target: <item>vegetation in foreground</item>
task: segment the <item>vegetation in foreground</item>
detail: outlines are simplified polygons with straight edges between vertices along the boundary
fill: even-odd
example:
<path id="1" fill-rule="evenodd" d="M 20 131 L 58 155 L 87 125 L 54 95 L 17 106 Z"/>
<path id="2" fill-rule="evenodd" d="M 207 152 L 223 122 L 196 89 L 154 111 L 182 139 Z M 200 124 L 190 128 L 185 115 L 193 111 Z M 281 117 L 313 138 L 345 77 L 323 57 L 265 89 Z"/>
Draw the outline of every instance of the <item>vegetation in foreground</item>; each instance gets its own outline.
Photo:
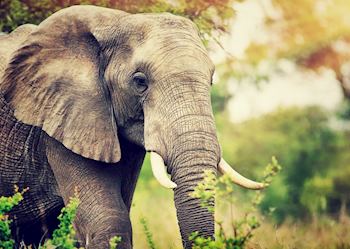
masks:
<path id="1" fill-rule="evenodd" d="M 262 196 L 259 190 L 251 203 L 252 207 L 251 211 L 246 213 L 244 218 L 238 221 L 232 221 L 233 234 L 228 234 L 223 227 L 221 221 L 216 221 L 219 227 L 215 240 L 212 238 L 206 238 L 199 235 L 198 232 L 194 232 L 189 238 L 193 243 L 193 249 L 207 248 L 208 249 L 223 249 L 228 248 L 241 249 L 245 248 L 246 243 L 253 237 L 253 231 L 260 226 L 258 219 L 253 213 L 257 211 L 256 207 L 261 202 Z M 77 193 L 62 210 L 58 218 L 60 223 L 57 229 L 53 232 L 52 239 L 47 240 L 41 248 L 46 249 L 54 248 L 69 249 L 76 249 L 77 242 L 75 238 L 75 232 L 73 227 L 73 223 L 79 203 Z M 209 205 L 214 196 L 222 197 L 223 200 L 227 201 L 232 209 L 233 201 L 233 184 L 229 177 L 225 175 L 221 177 L 217 178 L 215 174 L 211 172 L 204 172 L 205 176 L 203 182 L 198 185 L 193 192 L 193 196 L 201 200 L 201 205 L 213 213 L 216 211 Z M 23 195 L 25 191 L 19 192 L 16 187 L 14 196 L 10 197 L 0 197 L 0 249 L 10 249 L 14 248 L 14 240 L 11 239 L 10 225 L 11 221 L 6 214 L 23 199 Z M 268 165 L 264 173 L 263 183 L 267 185 L 272 182 L 272 177 L 279 172 L 281 168 L 276 159 L 272 158 L 272 163 Z M 156 249 L 156 244 L 153 239 L 152 231 L 149 228 L 147 220 L 141 217 L 141 223 L 146 236 L 146 241 L 150 249 Z M 111 249 L 116 248 L 121 237 L 115 237 L 110 240 Z"/>
<path id="2" fill-rule="evenodd" d="M 73 226 L 73 222 L 75 218 L 77 209 L 80 202 L 76 195 L 73 197 L 71 197 L 69 203 L 61 210 L 61 214 L 57 217 L 60 222 L 58 227 L 53 233 L 52 238 L 47 240 L 40 248 L 45 249 L 77 249 L 77 241 L 75 238 L 75 231 Z M 24 199 L 23 194 L 29 189 L 26 189 L 21 192 L 19 192 L 17 187 L 15 187 L 15 195 L 8 197 L 0 197 L 0 249 L 13 249 L 15 245 L 14 241 L 11 237 L 11 232 L 10 227 L 11 221 L 6 213 L 8 213 L 12 208 L 20 203 Z M 118 244 L 121 240 L 121 238 L 117 236 L 110 239 L 110 249 L 116 249 Z M 30 245 L 28 248 L 32 248 Z M 79 249 L 85 249 L 80 247 Z"/>
<path id="3" fill-rule="evenodd" d="M 264 190 L 255 192 L 251 197 L 251 201 L 246 206 L 245 211 L 236 208 L 236 189 L 229 178 L 225 176 L 217 178 L 212 174 L 206 173 L 205 180 L 195 190 L 193 194 L 201 200 L 204 207 L 216 193 L 218 206 L 216 215 L 217 231 L 215 241 L 210 238 L 204 238 L 195 233 L 190 236 L 193 243 L 193 249 L 223 249 L 278 248 L 298 248 L 345 249 L 350 248 L 349 228 L 350 222 L 347 217 L 341 222 L 337 223 L 335 219 L 324 216 L 307 224 L 303 222 L 295 222 L 288 220 L 279 226 L 274 225 L 269 218 L 269 215 L 261 215 L 258 208 L 264 196 Z M 135 248 L 181 248 L 181 242 L 174 233 L 177 229 L 176 222 L 172 222 L 166 219 L 153 219 L 152 213 L 146 213 L 139 217 L 134 236 Z M 75 231 L 72 225 L 79 202 L 74 196 L 69 203 L 62 211 L 59 217 L 60 224 L 54 233 L 52 239 L 46 241 L 41 248 L 48 249 L 54 248 L 69 249 L 76 249 Z M 19 203 L 25 196 L 25 191 L 20 192 L 16 188 L 16 193 L 11 197 L 0 197 L 0 249 L 12 249 L 14 245 L 9 228 L 11 222 L 6 214 L 11 208 Z M 266 168 L 262 182 L 271 184 L 272 180 L 281 169 L 276 159 L 273 158 Z M 115 249 L 120 241 L 120 237 L 115 237 L 110 240 L 110 248 Z M 155 212 L 171 212 L 159 205 Z M 167 227 L 172 226 L 169 231 L 171 232 L 170 239 L 166 239 Z M 133 208 L 138 213 L 138 208 L 139 195 Z M 156 229 L 155 222 L 161 222 Z M 269 212 L 275 212 L 272 207 Z M 160 197 L 164 200 L 162 193 Z M 164 231 L 159 233 L 154 231 Z"/>
<path id="4" fill-rule="evenodd" d="M 23 192 L 18 192 L 18 189 L 19 188 L 15 187 L 15 191 L 16 193 L 11 197 L 0 197 L 0 248 L 3 249 L 10 249 L 14 247 L 14 241 L 11 237 L 11 232 L 10 227 L 11 221 L 6 214 L 7 213 L 15 206 L 19 204 L 20 201 L 23 200 L 23 194 L 26 190 L 21 191 Z"/>
<path id="5" fill-rule="evenodd" d="M 251 203 L 252 207 L 251 211 L 246 213 L 244 218 L 238 221 L 232 221 L 233 234 L 228 234 L 223 227 L 221 221 L 216 221 L 219 228 L 215 239 L 202 237 L 196 231 L 189 237 L 193 244 L 193 249 L 207 248 L 208 249 L 223 249 L 228 248 L 241 249 L 245 248 L 246 244 L 253 236 L 253 231 L 260 226 L 258 219 L 253 213 L 257 211 L 256 207 L 261 202 L 262 196 L 259 190 Z M 76 249 L 77 242 L 75 238 L 75 232 L 73 227 L 73 223 L 79 203 L 77 193 L 62 210 L 58 218 L 60 222 L 59 226 L 53 233 L 52 239 L 47 240 L 41 248 L 46 249 L 54 248 L 69 249 Z M 215 211 L 209 204 L 215 196 L 222 197 L 223 200 L 227 201 L 232 209 L 233 201 L 233 184 L 229 177 L 225 175 L 221 177 L 217 178 L 215 174 L 211 172 L 205 172 L 204 181 L 197 186 L 192 194 L 201 200 L 201 205 L 213 213 Z M 11 237 L 10 225 L 11 221 L 6 214 L 8 212 L 23 199 L 23 195 L 25 191 L 19 192 L 16 187 L 14 196 L 10 197 L 1 197 L 0 202 L 0 249 L 10 249 L 14 248 L 14 241 Z M 281 168 L 274 157 L 272 163 L 268 165 L 264 173 L 263 183 L 267 184 L 271 183 L 273 177 L 279 172 Z M 146 241 L 150 249 L 156 249 L 156 243 L 154 242 L 152 233 L 149 228 L 148 223 L 145 218 L 141 218 L 141 223 L 146 236 Z M 112 249 L 117 247 L 118 242 L 120 242 L 120 237 L 115 237 L 110 240 L 110 244 Z"/>
<path id="6" fill-rule="evenodd" d="M 270 189 L 280 186 L 279 176 L 284 174 L 285 168 L 271 184 L 271 179 L 281 170 L 277 161 L 273 158 L 271 163 L 267 167 L 264 173 L 263 182 L 270 184 L 267 191 L 258 191 L 254 193 L 246 191 L 242 194 L 225 176 L 219 178 L 207 173 L 205 181 L 196 188 L 194 195 L 202 200 L 203 207 L 213 196 L 215 192 L 217 196 L 217 206 L 216 215 L 217 227 L 216 242 L 209 238 L 202 238 L 195 233 L 190 237 L 194 243 L 194 249 L 200 248 L 215 249 L 233 248 L 237 249 L 246 248 L 328 248 L 341 249 L 350 248 L 350 242 L 349 231 L 350 223 L 345 211 L 342 220 L 338 222 L 338 217 L 333 218 L 325 212 L 321 213 L 323 202 L 327 207 L 328 199 L 323 199 L 321 195 L 314 195 L 313 189 L 318 189 L 324 185 L 328 187 L 329 183 L 324 183 L 322 179 L 317 180 L 312 184 L 304 184 L 310 196 L 303 194 L 303 203 L 310 203 L 310 219 L 295 221 L 292 215 L 280 224 L 273 222 L 276 208 L 272 206 L 262 215 L 259 211 L 259 207 L 264 201 L 263 195 L 269 194 Z M 175 215 L 175 210 L 172 203 L 172 192 L 161 188 L 151 178 L 147 180 L 148 168 L 144 167 L 137 189 L 131 214 L 134 227 L 134 238 L 135 248 L 181 248 L 181 241 L 178 231 Z M 60 223 L 51 240 L 46 241 L 42 248 L 51 249 L 49 248 L 76 249 L 75 233 L 72 224 L 79 201 L 75 196 L 68 205 L 63 210 L 59 217 Z M 10 221 L 6 214 L 13 206 L 18 204 L 25 196 L 25 191 L 18 192 L 18 188 L 13 197 L 0 197 L 0 248 L 7 249 L 13 248 L 14 242 L 10 237 Z M 116 248 L 121 238 L 115 237 L 110 242 L 111 248 Z M 240 201 L 239 205 L 235 202 L 238 197 Z M 151 203 L 158 203 L 156 206 Z M 315 184 L 317 188 L 312 188 Z M 146 214 L 143 210 L 148 210 Z"/>

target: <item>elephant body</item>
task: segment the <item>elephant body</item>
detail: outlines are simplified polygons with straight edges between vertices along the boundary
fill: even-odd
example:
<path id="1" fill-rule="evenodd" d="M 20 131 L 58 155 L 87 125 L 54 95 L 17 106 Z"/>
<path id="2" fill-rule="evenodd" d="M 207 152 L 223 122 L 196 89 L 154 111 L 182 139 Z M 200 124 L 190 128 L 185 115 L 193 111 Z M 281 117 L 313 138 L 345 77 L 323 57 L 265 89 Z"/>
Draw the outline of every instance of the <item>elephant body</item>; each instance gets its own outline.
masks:
<path id="1" fill-rule="evenodd" d="M 39 241 L 43 235 L 46 229 L 51 229 L 57 226 L 57 217 L 63 205 L 62 199 L 58 193 L 57 184 L 52 171 L 46 159 L 43 143 L 43 131 L 38 127 L 32 126 L 24 124 L 16 120 L 12 111 L 0 94 L 0 167 L 0 196 L 11 196 L 14 192 L 14 186 L 17 185 L 20 189 L 29 188 L 29 191 L 25 195 L 25 199 L 11 211 L 11 217 L 16 228 L 17 229 L 13 229 L 14 237 L 19 241 L 23 240 L 29 243 L 34 243 Z"/>
<path id="2" fill-rule="evenodd" d="M 0 92 L 0 196 L 11 196 L 14 192 L 14 186 L 17 185 L 20 189 L 29 188 L 26 198 L 20 204 L 11 211 L 11 217 L 16 228 L 13 232 L 15 237 L 19 242 L 23 239 L 29 243 L 38 242 L 43 234 L 43 230 L 55 227 L 57 224 L 57 216 L 63 205 L 62 199 L 59 195 L 57 185 L 52 171 L 46 159 L 43 138 L 44 133 L 40 128 L 22 123 L 15 118 L 13 111 L 5 100 L 3 94 Z M 2 77 L 11 55 L 20 45 L 26 38 L 30 32 L 37 27 L 33 25 L 23 25 L 9 35 L 4 35 L 0 36 L 0 77 Z"/>
<path id="3" fill-rule="evenodd" d="M 80 195 L 84 203 L 91 200 L 85 210 L 80 209 L 77 215 L 77 221 L 82 218 L 84 223 L 93 222 L 88 226 L 99 228 L 98 223 L 105 222 L 104 226 L 108 225 L 116 228 L 107 230 L 107 236 L 100 238 L 87 245 L 92 248 L 108 248 L 108 242 L 111 234 L 120 235 L 123 239 L 122 247 L 131 248 L 131 227 L 129 219 L 129 213 L 133 194 L 145 153 L 142 148 L 122 139 L 123 160 L 117 163 L 105 163 L 81 157 L 70 151 L 50 137 L 39 127 L 26 124 L 16 119 L 13 112 L 2 93 L 0 93 L 0 196 L 11 196 L 14 192 L 14 187 L 18 186 L 20 190 L 29 189 L 24 195 L 24 200 L 10 212 L 10 216 L 13 221 L 13 235 L 18 245 L 23 241 L 27 244 L 38 244 L 51 234 L 58 224 L 57 218 L 61 210 L 77 188 L 93 181 L 106 182 L 113 186 L 101 186 L 100 192 L 96 189 Z M 2 50 L 0 55 L 1 61 L 0 68 L 5 70 L 6 64 L 10 59 L 11 52 L 15 51 L 25 39 L 31 30 L 35 29 L 35 25 L 25 25 L 20 27 L 11 34 L 2 36 L 0 40 Z M 80 244 L 87 244 L 87 240 L 91 240 L 95 233 L 90 227 L 79 240 Z M 109 209 L 116 211 L 120 213 L 114 216 L 107 211 L 104 220 L 95 214 L 100 214 Z M 49 162 L 49 156 L 57 157 L 58 149 L 63 155 Z M 69 165 L 66 158 L 70 158 L 75 162 Z M 108 206 L 109 199 L 117 201 Z M 87 228 L 78 226 L 77 229 L 83 230 Z M 64 176 L 69 176 L 69 179 L 60 179 Z M 59 190 L 59 186 L 64 189 L 61 194 Z M 1 70 L 0 75 L 4 75 L 4 70 Z M 96 170 L 99 172 L 94 173 L 88 172 Z M 58 186 L 57 177 L 61 180 Z M 89 175 L 96 179 L 88 179 Z M 76 180 L 72 174 L 77 174 Z M 84 174 L 88 178 L 83 180 Z M 50 144 L 56 144 L 51 148 Z M 113 199 L 113 193 L 117 196 Z M 92 167 L 87 169 L 88 165 Z"/>
<path id="4" fill-rule="evenodd" d="M 10 216 L 13 221 L 13 235 L 18 243 L 37 244 L 52 233 L 58 224 L 57 218 L 66 201 L 84 186 L 97 181 L 94 186 L 98 186 L 95 190 L 80 194 L 80 199 L 84 202 L 77 215 L 77 223 L 80 219 L 84 220 L 81 224 L 91 223 L 89 227 L 99 228 L 98 223 L 104 222 L 115 228 L 115 235 L 119 235 L 124 239 L 122 244 L 128 249 L 131 245 L 131 225 L 129 219 L 129 214 L 133 193 L 136 185 L 136 181 L 141 168 L 145 152 L 141 147 L 134 145 L 127 141 L 122 140 L 123 160 L 117 163 L 111 164 L 83 158 L 68 150 L 58 142 L 48 136 L 41 128 L 25 124 L 19 121 L 14 117 L 13 112 L 4 98 L 0 94 L 0 160 L 1 164 L 0 179 L 0 196 L 11 196 L 14 192 L 14 186 L 28 190 L 24 195 L 24 200 L 10 212 Z M 92 244 L 90 243 L 91 248 L 107 248 L 111 232 L 109 228 L 107 235 L 100 238 Z M 83 232 L 87 237 L 79 239 L 80 244 L 85 244 L 95 232 L 91 228 Z M 59 185 L 63 190 L 64 197 L 59 191 Z M 78 225 L 77 230 L 87 229 Z M 109 210 L 113 210 L 117 213 L 113 216 Z M 107 212 L 102 217 L 97 215 L 102 213 Z M 58 186 L 56 179 L 60 182 Z M 87 201 L 88 205 L 83 207 Z M 104 187 L 102 183 L 106 183 Z"/>
<path id="5" fill-rule="evenodd" d="M 10 216 L 13 221 L 12 225 L 13 235 L 18 245 L 22 242 L 37 245 L 47 238 L 58 225 L 58 216 L 64 205 L 79 187 L 98 181 L 98 185 L 102 185 L 101 182 L 107 182 L 106 186 L 99 186 L 101 190 L 95 189 L 79 196 L 85 204 L 89 200 L 88 206 L 80 208 L 76 219 L 89 228 L 79 226 L 75 228 L 86 236 L 79 238 L 80 245 L 86 245 L 90 248 L 108 248 L 109 238 L 113 235 L 120 235 L 123 239 L 121 246 L 127 248 L 131 248 L 131 226 L 129 218 L 129 213 L 137 178 L 140 171 L 145 153 L 144 149 L 121 138 L 123 155 L 123 159 L 117 163 L 106 163 L 80 157 L 52 139 L 39 127 L 26 124 L 16 119 L 13 110 L 0 91 L 0 196 L 9 196 L 13 194 L 16 185 L 21 190 L 28 188 L 23 201 L 10 212 Z M 11 54 L 17 50 L 28 35 L 36 29 L 36 25 L 22 25 L 10 34 L 0 36 L 0 56 L 1 60 L 0 69 L 0 78 L 5 73 L 5 69 L 11 58 Z M 104 223 L 102 227 L 111 226 L 115 229 L 106 229 L 106 236 L 99 232 L 100 238 L 96 238 L 92 227 L 100 228 L 99 223 Z M 66 158 L 71 158 L 74 163 L 69 164 Z M 57 157 L 58 150 L 64 155 Z M 50 155 L 57 158 L 53 159 L 49 162 Z M 102 213 L 107 211 L 102 217 L 97 215 Z M 68 173 L 69 179 L 63 179 Z M 119 214 L 113 215 L 109 210 Z M 60 194 L 59 187 L 64 190 Z M 60 179 L 58 186 L 56 179 Z M 116 201 L 111 204 L 109 200 Z M 88 172 L 96 170 L 96 173 Z M 76 180 L 73 174 L 77 174 Z"/>
<path id="6" fill-rule="evenodd" d="M 93 249 L 108 248 L 108 240 L 117 234 L 123 238 L 119 248 L 132 248 L 132 231 L 129 215 L 132 199 L 140 169 L 146 152 L 151 152 L 152 168 L 161 185 L 174 189 L 174 199 L 184 248 L 192 248 L 189 236 L 196 231 L 204 237 L 214 237 L 214 215 L 201 205 L 199 200 L 191 195 L 193 190 L 203 179 L 205 171 L 217 172 L 217 168 L 223 167 L 210 100 L 210 92 L 214 67 L 201 41 L 197 27 L 188 19 L 166 13 L 156 14 L 129 14 L 121 11 L 91 6 L 74 6 L 55 13 L 38 25 L 23 25 L 10 34 L 0 36 L 0 195 L 12 195 L 15 184 L 21 189 L 29 187 L 22 202 L 9 214 L 14 219 L 13 228 L 17 242 L 38 243 L 44 233 L 48 237 L 57 224 L 56 216 L 76 190 L 80 201 L 74 224 L 80 245 Z M 250 181 L 250 187 L 261 187 Z M 224 171 L 231 169 L 225 164 Z M 166 174 L 166 170 L 171 176 L 171 181 Z M 214 206 L 214 199 L 209 205 Z"/>

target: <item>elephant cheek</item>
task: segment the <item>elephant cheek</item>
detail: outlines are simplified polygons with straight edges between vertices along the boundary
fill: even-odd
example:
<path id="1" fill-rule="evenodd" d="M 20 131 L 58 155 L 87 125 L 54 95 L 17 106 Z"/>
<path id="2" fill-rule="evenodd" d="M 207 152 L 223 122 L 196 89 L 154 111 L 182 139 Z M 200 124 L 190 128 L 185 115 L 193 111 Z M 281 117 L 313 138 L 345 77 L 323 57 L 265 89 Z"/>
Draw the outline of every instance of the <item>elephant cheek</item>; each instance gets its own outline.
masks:
<path id="1" fill-rule="evenodd" d="M 167 161 L 167 153 L 166 138 L 165 133 L 163 130 L 164 128 L 160 125 L 161 121 L 156 120 L 158 121 L 153 120 L 156 118 L 149 118 L 145 117 L 144 128 L 144 144 L 145 150 L 149 152 L 154 151 L 161 155 L 164 160 Z"/>
<path id="2" fill-rule="evenodd" d="M 120 129 L 120 134 L 128 140 L 133 143 L 139 146 L 144 147 L 145 147 L 144 130 L 144 126 L 143 122 L 135 122 L 124 129 Z"/>

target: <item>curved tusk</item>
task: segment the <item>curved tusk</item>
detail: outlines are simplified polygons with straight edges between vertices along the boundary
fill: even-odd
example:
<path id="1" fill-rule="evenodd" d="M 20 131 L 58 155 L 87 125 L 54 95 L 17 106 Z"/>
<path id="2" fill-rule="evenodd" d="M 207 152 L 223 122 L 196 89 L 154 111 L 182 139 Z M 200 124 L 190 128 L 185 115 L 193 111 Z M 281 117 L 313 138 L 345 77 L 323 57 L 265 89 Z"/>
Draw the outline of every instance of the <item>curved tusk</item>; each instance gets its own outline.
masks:
<path id="1" fill-rule="evenodd" d="M 226 174 L 230 177 L 233 182 L 245 188 L 257 190 L 262 189 L 267 186 L 265 184 L 253 181 L 241 175 L 237 172 L 236 172 L 222 157 L 218 166 L 218 170 L 222 175 Z"/>
<path id="2" fill-rule="evenodd" d="M 177 187 L 177 186 L 174 182 L 169 179 L 166 171 L 166 167 L 164 163 L 164 161 L 160 155 L 155 152 L 150 152 L 151 165 L 153 174 L 154 176 L 162 186 L 172 189 Z"/>

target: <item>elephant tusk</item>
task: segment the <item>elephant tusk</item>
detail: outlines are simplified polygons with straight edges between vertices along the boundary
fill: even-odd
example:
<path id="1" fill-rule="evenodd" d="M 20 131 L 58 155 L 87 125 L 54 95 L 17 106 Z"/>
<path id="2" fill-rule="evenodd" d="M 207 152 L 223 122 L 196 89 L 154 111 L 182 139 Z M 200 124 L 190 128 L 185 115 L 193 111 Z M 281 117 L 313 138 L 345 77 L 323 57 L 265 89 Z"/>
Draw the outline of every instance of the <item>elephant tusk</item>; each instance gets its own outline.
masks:
<path id="1" fill-rule="evenodd" d="M 170 188 L 171 189 L 178 187 L 177 186 L 174 182 L 169 179 L 166 170 L 166 166 L 165 166 L 163 158 L 158 154 L 155 152 L 151 152 L 150 155 L 151 165 L 153 174 L 160 184 L 166 188 Z"/>
<path id="2" fill-rule="evenodd" d="M 253 181 L 241 175 L 237 172 L 236 172 L 222 157 L 218 166 L 218 170 L 222 175 L 226 174 L 230 177 L 233 182 L 245 188 L 257 190 L 265 188 L 266 186 L 265 184 Z"/>

